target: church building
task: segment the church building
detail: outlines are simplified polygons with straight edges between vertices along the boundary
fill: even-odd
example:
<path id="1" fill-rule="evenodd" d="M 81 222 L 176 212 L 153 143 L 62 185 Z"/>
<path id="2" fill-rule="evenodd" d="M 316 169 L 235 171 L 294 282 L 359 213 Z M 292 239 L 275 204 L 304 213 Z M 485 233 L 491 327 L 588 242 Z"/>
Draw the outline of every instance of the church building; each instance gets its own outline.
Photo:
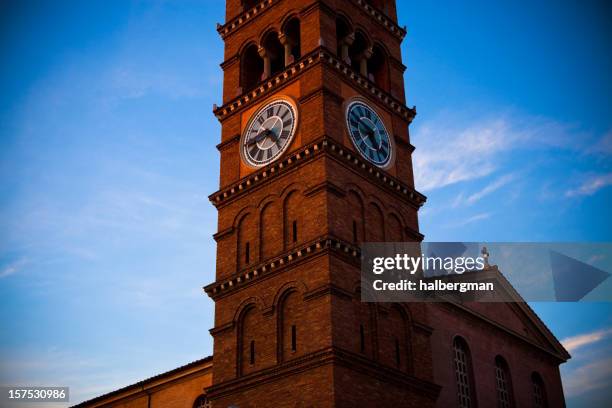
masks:
<path id="1" fill-rule="evenodd" d="M 360 272 L 360 242 L 422 242 L 417 215 L 427 198 L 415 190 L 409 127 L 417 111 L 405 105 L 404 70 L 400 48 L 407 30 L 398 25 L 395 0 L 226 0 L 226 23 L 216 27 L 225 45 L 223 69 L 223 102 L 212 111 L 222 125 L 220 141 L 220 188 L 209 197 L 218 212 L 216 279 L 203 289 L 215 304 L 213 355 L 76 405 L 80 407 L 164 408 L 337 407 L 565 407 L 559 367 L 570 355 L 526 303 L 361 303 Z"/>

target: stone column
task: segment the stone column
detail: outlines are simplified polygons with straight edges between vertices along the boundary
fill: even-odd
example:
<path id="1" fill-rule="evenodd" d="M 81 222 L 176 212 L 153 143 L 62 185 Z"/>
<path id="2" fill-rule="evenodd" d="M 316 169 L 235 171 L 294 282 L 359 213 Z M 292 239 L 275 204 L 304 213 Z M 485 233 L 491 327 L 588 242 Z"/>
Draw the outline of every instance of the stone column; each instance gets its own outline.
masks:
<path id="1" fill-rule="evenodd" d="M 294 59 L 292 53 L 291 53 L 293 45 L 294 45 L 291 40 L 285 33 L 279 35 L 279 40 L 282 45 L 283 45 L 284 49 L 284 66 L 286 67 L 294 62 Z"/>
<path id="2" fill-rule="evenodd" d="M 349 65 L 351 64 L 351 62 L 349 54 L 349 48 L 355 40 L 355 34 L 351 33 L 341 40 L 341 54 L 340 56 L 341 60 Z"/>
<path id="3" fill-rule="evenodd" d="M 360 57 L 360 74 L 366 77 L 368 77 L 367 66 L 368 59 L 372 56 L 373 52 L 372 48 L 366 48 L 362 53 Z"/>
<path id="4" fill-rule="evenodd" d="M 260 56 L 263 60 L 263 67 L 264 67 L 262 76 L 261 80 L 268 78 L 271 74 L 271 62 L 270 57 L 269 57 L 265 48 L 259 45 L 258 52 Z"/>

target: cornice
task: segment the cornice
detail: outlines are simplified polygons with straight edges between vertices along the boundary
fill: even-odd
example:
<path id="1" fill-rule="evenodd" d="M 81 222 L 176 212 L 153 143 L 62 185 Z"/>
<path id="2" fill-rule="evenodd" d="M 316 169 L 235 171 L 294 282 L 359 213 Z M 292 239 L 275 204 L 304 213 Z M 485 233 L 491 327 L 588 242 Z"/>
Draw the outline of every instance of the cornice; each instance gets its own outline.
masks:
<path id="1" fill-rule="evenodd" d="M 324 46 L 320 46 L 289 66 L 283 71 L 259 83 L 257 87 L 229 101 L 221 106 L 213 108 L 213 112 L 219 121 L 223 121 L 228 117 L 248 107 L 256 101 L 277 91 L 288 82 L 302 72 L 323 61 L 331 67 L 338 73 L 361 90 L 368 96 L 376 100 L 390 111 L 399 115 L 409 123 L 413 120 L 416 114 L 415 107 L 409 108 L 402 102 L 353 69 L 347 64 L 336 57 L 334 53 Z"/>
<path id="2" fill-rule="evenodd" d="M 240 138 L 240 134 L 237 134 L 225 141 L 218 144 L 217 145 L 216 147 L 218 151 L 221 151 L 233 144 L 238 142 Z"/>
<path id="3" fill-rule="evenodd" d="M 257 17 L 271 8 L 270 7 L 281 0 L 264 0 L 253 7 L 241 13 L 237 16 L 231 19 L 223 25 L 219 24 L 217 26 L 217 31 L 221 37 L 221 38 L 225 40 L 225 38 L 239 28 L 252 21 Z"/>
<path id="4" fill-rule="evenodd" d="M 214 300 L 225 296 L 233 292 L 238 289 L 251 284 L 252 282 L 272 276 L 287 268 L 300 263 L 308 258 L 313 258 L 329 251 L 338 251 L 356 259 L 360 256 L 360 248 L 344 241 L 331 235 L 325 235 L 268 260 L 264 262 L 245 269 L 230 277 L 223 279 L 217 281 L 204 287 L 204 291 Z"/>
<path id="5" fill-rule="evenodd" d="M 426 197 L 380 168 L 368 162 L 352 151 L 338 142 L 328 137 L 323 137 L 314 142 L 286 155 L 283 159 L 268 165 L 210 195 L 209 199 L 218 209 L 246 193 L 252 191 L 271 180 L 314 158 L 323 154 L 333 158 L 358 174 L 380 186 L 417 209 L 425 203 Z M 334 193 L 342 195 L 342 190 L 334 186 L 327 186 L 332 189 L 336 188 Z"/>
<path id="6" fill-rule="evenodd" d="M 441 388 L 439 385 L 394 368 L 386 366 L 379 362 L 338 347 L 327 347 L 252 373 L 216 384 L 206 389 L 208 397 L 213 400 L 265 384 L 279 379 L 324 365 L 337 364 L 359 372 L 365 371 L 376 379 L 396 384 L 404 388 L 412 390 L 433 400 L 437 398 Z"/>
<path id="7" fill-rule="evenodd" d="M 223 40 L 240 28 L 251 22 L 271 8 L 275 4 L 281 0 L 264 0 L 253 7 L 244 11 L 224 24 L 217 24 L 217 31 Z M 364 0 L 353 0 L 353 4 L 357 6 L 363 13 L 367 15 L 374 21 L 383 27 L 401 42 L 406 34 L 406 29 L 401 27 L 377 8 L 369 4 Z M 322 1 L 312 2 L 312 4 L 300 12 L 300 16 L 304 16 L 318 8 L 322 9 L 329 13 L 332 10 Z"/>
<path id="8" fill-rule="evenodd" d="M 381 25 L 385 28 L 399 40 L 403 40 L 407 32 L 406 29 L 401 27 L 377 8 L 371 5 L 365 0 L 353 0 L 352 2 L 358 6 L 363 12 L 369 16 L 375 21 Z"/>

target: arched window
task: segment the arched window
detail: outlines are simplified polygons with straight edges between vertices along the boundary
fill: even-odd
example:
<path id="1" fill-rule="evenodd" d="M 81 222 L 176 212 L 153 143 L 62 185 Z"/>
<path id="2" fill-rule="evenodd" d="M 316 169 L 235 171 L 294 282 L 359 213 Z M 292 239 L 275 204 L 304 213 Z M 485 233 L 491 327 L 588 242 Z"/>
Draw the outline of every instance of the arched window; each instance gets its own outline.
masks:
<path id="1" fill-rule="evenodd" d="M 305 330 L 304 323 L 306 316 L 302 298 L 297 290 L 292 289 L 288 293 L 284 294 L 280 302 L 278 319 L 279 335 L 279 361 L 285 361 L 305 353 Z"/>
<path id="2" fill-rule="evenodd" d="M 372 55 L 367 61 L 367 70 L 369 79 L 376 83 L 378 86 L 387 91 L 389 90 L 388 71 L 388 61 L 386 53 L 380 45 L 376 44 L 373 48 Z"/>
<path id="3" fill-rule="evenodd" d="M 353 308 L 354 336 L 350 336 L 350 338 L 353 343 L 354 347 L 353 349 L 366 356 L 371 358 L 374 356 L 373 341 L 376 335 L 374 320 L 375 306 L 371 303 L 361 302 L 361 288 L 358 288 L 355 292 L 352 300 Z"/>
<path id="4" fill-rule="evenodd" d="M 289 20 L 285 25 L 283 29 L 283 36 L 282 41 L 284 48 L 284 63 L 286 67 L 299 59 L 301 55 L 300 38 L 300 20 L 294 17 Z"/>
<path id="5" fill-rule="evenodd" d="M 261 367 L 261 362 L 257 357 L 258 348 L 261 344 L 260 330 L 263 323 L 261 316 L 256 306 L 252 304 L 245 309 L 242 313 L 238 334 L 239 346 L 238 352 L 239 370 L 238 375 L 240 376 L 252 372 Z"/>
<path id="6" fill-rule="evenodd" d="M 206 396 L 202 394 L 203 395 L 198 396 L 195 401 L 193 405 L 193 408 L 211 408 L 211 405 L 209 401 Z"/>
<path id="7" fill-rule="evenodd" d="M 541 376 L 537 372 L 533 372 L 531 377 L 533 394 L 533 398 L 534 408 L 547 408 L 548 406 L 545 387 Z"/>
<path id="8" fill-rule="evenodd" d="M 501 408 L 510 408 L 514 407 L 514 402 L 511 378 L 509 368 L 507 363 L 503 357 L 497 356 L 495 359 L 495 373 L 497 394 L 498 406 Z"/>
<path id="9" fill-rule="evenodd" d="M 242 89 L 242 93 L 248 91 L 255 87 L 262 79 L 264 68 L 264 63 L 258 52 L 258 48 L 255 44 L 251 44 L 242 52 L 240 66 L 240 86 Z"/>
<path id="10" fill-rule="evenodd" d="M 252 255 L 256 249 L 253 245 L 256 244 L 254 237 L 255 227 L 255 216 L 249 212 L 241 218 L 238 224 L 237 233 L 237 270 L 240 270 L 248 265 L 252 260 Z"/>
<path id="11" fill-rule="evenodd" d="M 456 381 L 457 387 L 458 407 L 463 408 L 468 408 L 477 406 L 474 394 L 474 385 L 471 358 L 468 346 L 464 339 L 460 337 L 456 337 L 453 342 L 454 356 L 454 364 Z"/>

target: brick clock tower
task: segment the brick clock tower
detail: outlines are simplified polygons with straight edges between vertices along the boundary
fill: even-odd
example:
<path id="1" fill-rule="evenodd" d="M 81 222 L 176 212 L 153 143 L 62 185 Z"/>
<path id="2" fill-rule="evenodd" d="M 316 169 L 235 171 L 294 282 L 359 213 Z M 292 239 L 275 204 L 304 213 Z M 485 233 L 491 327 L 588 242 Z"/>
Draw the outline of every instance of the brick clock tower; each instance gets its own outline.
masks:
<path id="1" fill-rule="evenodd" d="M 78 407 L 152 408 L 347 407 L 565 407 L 559 365 L 571 356 L 526 303 L 379 303 L 361 303 L 360 272 L 360 243 L 367 242 L 423 241 L 416 215 L 426 198 L 414 189 L 409 128 L 416 110 L 406 107 L 400 46 L 406 31 L 398 26 L 394 0 L 266 0 L 262 1 L 226 0 L 226 23 L 217 27 L 225 43 L 223 105 L 213 110 L 221 125 L 220 189 L 209 197 L 218 211 L 216 278 L 205 290 L 215 303 L 214 354 L 82 403 Z M 503 279 L 495 265 L 487 271 Z"/>
<path id="2" fill-rule="evenodd" d="M 216 281 L 204 288 L 215 303 L 213 385 L 206 391 L 213 407 L 434 406 L 440 387 L 434 384 L 426 306 L 421 304 L 374 305 L 360 302 L 359 244 L 363 241 L 421 241 L 423 236 L 418 232 L 417 211 L 426 198 L 414 189 L 408 126 L 416 113 L 405 102 L 400 45 L 406 31 L 398 26 L 394 1 L 336 0 L 305 1 L 269 0 L 261 2 L 227 0 L 226 23 L 218 29 L 225 43 L 223 105 L 213 110 L 222 125 L 220 189 L 209 197 L 218 210 Z"/>

